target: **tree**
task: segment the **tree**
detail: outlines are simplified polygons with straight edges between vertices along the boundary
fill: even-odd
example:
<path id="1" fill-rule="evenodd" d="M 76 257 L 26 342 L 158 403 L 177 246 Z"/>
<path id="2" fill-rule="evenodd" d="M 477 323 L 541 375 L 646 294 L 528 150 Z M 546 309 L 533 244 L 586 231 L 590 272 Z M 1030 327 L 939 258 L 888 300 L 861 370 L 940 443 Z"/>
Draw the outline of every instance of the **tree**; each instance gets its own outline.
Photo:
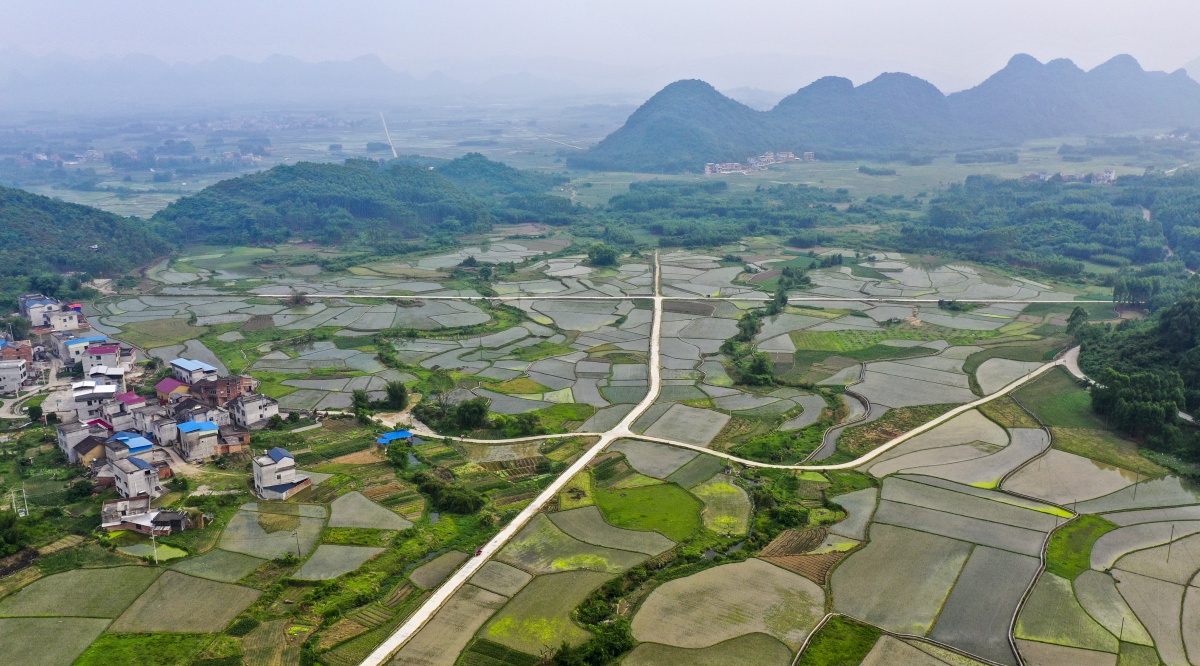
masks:
<path id="1" fill-rule="evenodd" d="M 283 417 L 278 414 L 274 414 L 268 419 L 268 423 L 267 427 L 272 430 L 282 430 L 284 426 L 284 421 Z"/>
<path id="2" fill-rule="evenodd" d="M 387 458 L 398 470 L 406 470 L 410 464 L 408 447 L 396 440 L 387 446 Z"/>
<path id="3" fill-rule="evenodd" d="M 610 266 L 617 263 L 618 253 L 616 249 L 604 243 L 597 243 L 588 248 L 588 253 L 589 263 L 594 266 Z"/>
<path id="4" fill-rule="evenodd" d="M 388 382 L 385 387 L 385 391 L 386 395 L 385 400 L 389 407 L 396 410 L 403 410 L 408 406 L 409 398 L 408 390 L 405 384 L 401 381 L 396 380 Z"/>
<path id="5" fill-rule="evenodd" d="M 1088 322 L 1088 316 L 1086 311 L 1080 306 L 1075 306 L 1068 318 L 1067 332 L 1073 334 L 1079 330 L 1084 325 Z"/>
<path id="6" fill-rule="evenodd" d="M 43 415 L 43 410 L 41 406 L 37 405 L 33 405 L 28 408 L 28 417 L 31 422 L 35 422 L 40 421 Z"/>
<path id="7" fill-rule="evenodd" d="M 478 260 L 474 255 L 469 255 L 460 262 L 459 266 L 467 268 L 471 268 L 478 267 L 480 262 Z"/>
<path id="8" fill-rule="evenodd" d="M 787 289 L 781 285 L 776 291 L 772 299 L 768 304 L 767 311 L 768 315 L 772 315 L 779 314 L 786 306 L 788 302 L 788 296 Z"/>
<path id="9" fill-rule="evenodd" d="M 18 315 L 12 315 L 0 319 L 0 331 L 11 331 L 12 335 L 15 340 L 22 340 L 28 338 L 29 332 L 31 328 L 31 322 L 27 319 Z"/>
<path id="10" fill-rule="evenodd" d="M 301 420 L 300 413 L 296 411 L 293 411 L 288 414 L 287 419 L 286 419 L 288 423 L 297 423 Z"/>
<path id="11" fill-rule="evenodd" d="M 484 398 L 475 398 L 463 402 L 457 405 L 454 410 L 455 419 L 460 427 L 467 429 L 481 428 L 487 425 L 488 407 L 488 401 Z"/>
<path id="12" fill-rule="evenodd" d="M 16 512 L 11 511 L 0 511 L 0 557 L 11 555 L 23 549 L 29 543 L 29 535 L 25 525 L 25 519 L 20 519 Z"/>
<path id="13" fill-rule="evenodd" d="M 352 391 L 352 408 L 356 413 L 369 411 L 371 401 L 368 393 L 365 390 L 357 389 Z"/>

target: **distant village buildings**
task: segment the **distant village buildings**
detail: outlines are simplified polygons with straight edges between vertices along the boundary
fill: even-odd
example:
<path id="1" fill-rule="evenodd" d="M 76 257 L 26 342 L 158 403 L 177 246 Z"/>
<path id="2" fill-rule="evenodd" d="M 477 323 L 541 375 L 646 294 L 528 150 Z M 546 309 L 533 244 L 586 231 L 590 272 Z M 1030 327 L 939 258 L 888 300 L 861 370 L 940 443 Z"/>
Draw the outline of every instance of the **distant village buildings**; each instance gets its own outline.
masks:
<path id="1" fill-rule="evenodd" d="M 795 161 L 799 161 L 794 152 L 769 152 L 756 156 L 747 158 L 745 162 L 709 163 L 705 164 L 705 174 L 712 175 L 716 174 L 743 173 L 767 169 L 770 165 Z M 802 157 L 803 161 L 815 161 L 815 154 L 811 152 L 805 152 Z"/>

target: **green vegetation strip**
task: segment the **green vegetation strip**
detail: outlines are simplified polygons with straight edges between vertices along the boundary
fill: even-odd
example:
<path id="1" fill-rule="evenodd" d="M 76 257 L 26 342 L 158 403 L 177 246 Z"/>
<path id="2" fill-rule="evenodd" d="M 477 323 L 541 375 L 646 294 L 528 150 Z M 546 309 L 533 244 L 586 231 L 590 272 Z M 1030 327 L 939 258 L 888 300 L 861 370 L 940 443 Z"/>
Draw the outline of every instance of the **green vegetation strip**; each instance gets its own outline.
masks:
<path id="1" fill-rule="evenodd" d="M 1051 536 L 1046 555 L 1046 571 L 1072 581 L 1076 576 L 1090 568 L 1090 553 L 1095 542 L 1106 533 L 1118 527 L 1113 523 L 1096 515 L 1080 515 L 1078 518 L 1059 529 Z"/>
<path id="2" fill-rule="evenodd" d="M 701 526 L 700 513 L 703 506 L 699 500 L 675 484 L 661 484 L 653 486 L 616 490 L 595 488 L 595 500 L 608 523 L 618 527 L 635 530 L 656 531 L 677 542 L 684 541 Z"/>
<path id="3" fill-rule="evenodd" d="M 833 664 L 860 664 L 873 647 L 883 633 L 880 629 L 837 614 L 828 620 L 813 637 L 797 661 L 795 666 L 827 666 Z"/>

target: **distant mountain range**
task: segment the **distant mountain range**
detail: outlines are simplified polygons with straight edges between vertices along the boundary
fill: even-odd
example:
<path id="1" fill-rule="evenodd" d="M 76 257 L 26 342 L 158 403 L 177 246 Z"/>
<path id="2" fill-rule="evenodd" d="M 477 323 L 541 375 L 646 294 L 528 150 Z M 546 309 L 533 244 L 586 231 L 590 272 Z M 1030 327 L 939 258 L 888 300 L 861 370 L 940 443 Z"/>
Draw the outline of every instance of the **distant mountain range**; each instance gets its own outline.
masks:
<path id="1" fill-rule="evenodd" d="M 471 99 L 516 100 L 575 95 L 577 89 L 570 83 L 519 73 L 499 75 L 469 84 L 435 72 L 421 79 L 393 69 L 372 54 L 345 61 L 307 62 L 290 56 L 274 55 L 258 63 L 227 56 L 193 64 L 170 64 L 148 55 L 86 59 L 62 55 L 34 56 L 20 50 L 0 50 L 0 111 L 71 113 L 174 108 L 227 108 L 243 106 L 274 108 L 303 105 L 331 108 L 361 102 L 410 103 L 414 101 Z"/>
<path id="2" fill-rule="evenodd" d="M 828 158 L 897 157 L 1010 144 L 1028 139 L 1072 135 L 1102 135 L 1146 129 L 1200 126 L 1200 85 L 1182 69 L 1172 73 L 1145 71 L 1132 56 L 1120 55 L 1087 72 L 1065 58 L 1042 63 L 1029 55 L 1014 56 L 1004 68 L 974 88 L 948 95 L 922 79 L 904 73 L 886 73 L 856 88 L 849 79 L 825 76 L 782 100 L 769 111 L 759 111 L 725 96 L 701 80 L 673 82 L 648 100 L 629 117 L 625 125 L 583 154 L 570 158 L 569 166 L 586 169 L 661 172 L 700 171 L 706 162 L 738 161 L 766 151 L 814 151 Z"/>

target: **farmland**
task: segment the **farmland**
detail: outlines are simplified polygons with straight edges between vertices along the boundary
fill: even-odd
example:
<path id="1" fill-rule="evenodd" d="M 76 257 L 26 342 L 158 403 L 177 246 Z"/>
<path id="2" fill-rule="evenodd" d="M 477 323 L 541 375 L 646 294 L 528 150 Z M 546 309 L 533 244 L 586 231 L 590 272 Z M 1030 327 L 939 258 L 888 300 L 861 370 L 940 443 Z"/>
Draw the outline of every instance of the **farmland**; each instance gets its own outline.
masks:
<path id="1" fill-rule="evenodd" d="M 514 231 L 463 238 L 462 247 L 336 269 L 325 260 L 288 264 L 293 248 L 215 248 L 150 270 L 153 293 L 111 295 L 92 305 L 97 326 L 164 359 L 185 353 L 255 377 L 310 429 L 255 432 L 253 448 L 286 447 L 315 484 L 288 502 L 255 502 L 246 491 L 246 460 L 202 467 L 203 479 L 229 496 L 173 492 L 164 505 L 204 508 L 213 524 L 162 540 L 181 555 L 162 568 L 108 549 L 97 538 L 37 560 L 37 580 L 0 581 L 0 635 L 30 635 L 46 614 L 79 626 L 80 641 L 55 648 L 93 662 L 101 649 L 150 661 L 149 638 L 164 637 L 175 661 L 357 665 L 445 585 L 456 586 L 448 602 L 389 659 L 393 664 L 528 664 L 566 644 L 583 653 L 620 638 L 625 664 L 946 662 L 929 644 L 882 635 L 885 631 L 928 638 L 992 663 L 1016 664 L 1009 638 L 1027 658 L 1081 659 L 1079 649 L 1131 660 L 1149 647 L 1165 658 L 1187 655 L 1200 602 L 1189 593 L 1200 555 L 1196 490 L 1092 416 L 1088 392 L 1058 370 L 890 449 L 853 470 L 769 470 L 720 456 L 783 464 L 848 462 L 944 413 L 1018 381 L 1068 343 L 1061 309 L 1021 301 L 1073 299 L 1080 285 L 1016 278 L 961 261 L 824 248 L 812 256 L 763 240 L 706 251 L 660 249 L 662 302 L 655 303 L 653 259 L 628 254 L 611 267 L 593 266 L 564 229 L 537 239 Z M 774 315 L 754 308 L 773 286 L 744 266 L 820 266 L 836 255 L 851 263 L 814 269 L 792 296 L 831 299 L 784 306 Z M 474 555 L 596 443 L 599 432 L 616 439 L 562 486 L 484 563 Z M 376 436 L 417 416 L 418 440 L 392 452 L 374 444 Z M 390 381 L 408 385 L 415 404 L 403 415 L 379 404 Z M 757 352 L 765 355 L 771 379 L 759 383 L 749 370 Z M 933 306 L 937 299 L 1013 301 L 956 308 Z M 485 280 L 466 259 L 506 266 Z M 67 479 L 26 479 L 63 494 Z M 479 400 L 487 407 L 481 420 L 461 416 Z M 827 611 L 836 614 L 797 653 Z M 889 298 L 931 299 L 921 306 L 885 302 Z M 655 305 L 661 306 L 661 334 L 653 340 Z M 636 408 L 629 431 L 612 432 Z"/>

